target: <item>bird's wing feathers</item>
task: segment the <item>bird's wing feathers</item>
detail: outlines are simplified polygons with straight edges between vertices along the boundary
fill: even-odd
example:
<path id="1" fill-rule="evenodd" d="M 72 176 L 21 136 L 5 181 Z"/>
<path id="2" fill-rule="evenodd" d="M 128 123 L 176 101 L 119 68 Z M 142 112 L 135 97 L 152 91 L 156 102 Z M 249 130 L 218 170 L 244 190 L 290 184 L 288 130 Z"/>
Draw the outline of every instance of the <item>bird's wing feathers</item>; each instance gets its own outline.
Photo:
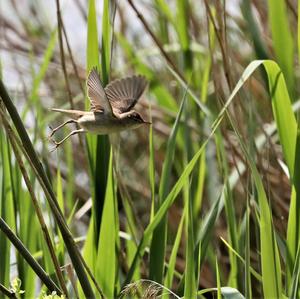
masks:
<path id="1" fill-rule="evenodd" d="M 118 113 L 120 114 L 131 110 L 137 102 L 142 95 L 147 85 L 147 79 L 143 76 L 139 75 L 137 76 L 133 76 L 118 80 L 114 80 L 105 87 L 105 92 L 107 97 L 114 112 Z"/>
<path id="2" fill-rule="evenodd" d="M 92 68 L 88 76 L 87 83 L 87 93 L 90 100 L 91 106 L 91 110 L 95 112 L 96 111 L 104 111 L 104 113 L 108 113 L 112 114 L 112 109 L 111 105 L 106 96 L 106 94 L 101 83 L 101 81 L 98 73 L 96 68 Z"/>

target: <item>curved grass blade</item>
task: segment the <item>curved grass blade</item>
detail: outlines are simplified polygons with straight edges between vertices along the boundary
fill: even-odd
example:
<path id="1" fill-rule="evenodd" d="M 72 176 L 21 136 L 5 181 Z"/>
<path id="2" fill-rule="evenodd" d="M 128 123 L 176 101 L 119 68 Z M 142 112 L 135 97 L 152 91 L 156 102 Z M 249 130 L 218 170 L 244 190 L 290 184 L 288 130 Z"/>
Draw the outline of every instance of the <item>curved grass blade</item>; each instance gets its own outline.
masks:
<path id="1" fill-rule="evenodd" d="M 149 275 L 150 279 L 160 283 L 163 281 L 164 264 L 165 256 L 165 252 L 167 232 L 167 215 L 165 215 L 161 221 L 161 222 L 153 232 L 152 240 L 150 248 L 150 271 Z M 171 169 L 174 157 L 175 150 L 176 146 L 176 138 L 181 117 L 185 103 L 186 99 L 186 91 L 182 101 L 174 124 L 168 141 L 166 153 L 162 171 L 160 183 L 159 188 L 159 200 L 157 206 L 155 207 L 156 211 L 162 204 L 165 200 L 169 190 Z"/>
<path id="2" fill-rule="evenodd" d="M 151 237 L 154 230 L 160 222 L 163 217 L 164 217 L 168 210 L 175 200 L 185 184 L 186 184 L 186 180 L 189 176 L 193 170 L 204 150 L 208 142 L 212 138 L 214 131 L 211 132 L 211 133 L 191 160 L 184 169 L 181 175 L 161 206 L 153 218 L 151 223 L 147 227 L 145 230 L 136 252 L 135 257 L 132 263 L 129 271 L 123 285 L 127 285 L 131 280 L 133 274 L 135 270 L 140 257 L 143 253 L 145 248 L 149 242 Z"/>
<path id="3" fill-rule="evenodd" d="M 284 0 L 279 0 L 275 1 L 271 0 L 268 0 L 269 15 L 270 27 L 273 41 L 273 45 L 278 63 L 283 72 L 285 78 L 287 83 L 288 89 L 290 92 L 294 93 L 294 49 L 292 33 L 291 28 L 289 28 L 288 14 L 287 13 L 286 4 Z"/>
<path id="4" fill-rule="evenodd" d="M 245 299 L 245 298 L 237 289 L 229 287 L 222 287 L 221 286 L 220 291 L 222 295 L 225 299 Z M 197 295 L 200 295 L 211 292 L 216 292 L 219 290 L 216 288 L 210 288 L 208 289 L 204 289 L 200 291 L 197 292 Z"/>
<path id="5" fill-rule="evenodd" d="M 253 161 L 248 153 L 244 144 L 240 137 L 235 125 L 233 125 L 236 134 L 237 134 L 241 146 L 249 164 L 256 187 L 259 206 L 260 217 L 259 221 L 260 231 L 261 257 L 262 274 L 263 290 L 265 298 L 281 298 L 282 294 L 281 275 L 281 268 L 279 256 L 278 248 L 275 237 L 272 220 L 272 215 L 269 207 L 267 198 L 261 178 Z"/>

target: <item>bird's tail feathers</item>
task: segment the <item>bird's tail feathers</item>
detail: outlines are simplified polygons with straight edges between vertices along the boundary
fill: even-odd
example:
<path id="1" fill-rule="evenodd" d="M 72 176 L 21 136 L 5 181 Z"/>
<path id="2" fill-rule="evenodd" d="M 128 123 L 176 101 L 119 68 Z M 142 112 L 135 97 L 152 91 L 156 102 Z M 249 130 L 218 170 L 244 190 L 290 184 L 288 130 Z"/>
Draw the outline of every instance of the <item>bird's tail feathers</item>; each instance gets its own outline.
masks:
<path id="1" fill-rule="evenodd" d="M 53 111 L 62 113 L 71 117 L 75 119 L 77 119 L 81 117 L 84 113 L 83 111 L 77 110 L 70 110 L 62 109 L 52 108 L 51 110 Z"/>

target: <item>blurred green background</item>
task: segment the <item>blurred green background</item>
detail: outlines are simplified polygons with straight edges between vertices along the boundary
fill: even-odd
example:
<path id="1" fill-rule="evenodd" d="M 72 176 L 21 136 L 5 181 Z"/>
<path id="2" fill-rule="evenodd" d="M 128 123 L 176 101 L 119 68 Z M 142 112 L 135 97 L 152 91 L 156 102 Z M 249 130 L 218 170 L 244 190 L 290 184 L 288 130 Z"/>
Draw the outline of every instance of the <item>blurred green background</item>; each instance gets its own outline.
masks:
<path id="1" fill-rule="evenodd" d="M 44 298 L 48 295 L 72 298 L 299 298 L 300 177 L 299 126 L 299 40 L 298 1 L 286 0 L 255 1 L 245 0 L 210 1 L 182 0 L 104 0 L 4 1 L 0 6 L 0 297 Z M 149 81 L 148 90 L 135 107 L 152 125 L 110 136 L 76 135 L 52 152 L 54 144 L 47 138 L 51 130 L 66 119 L 48 109 L 54 108 L 88 110 L 90 105 L 86 95 L 86 76 L 93 66 L 98 67 L 104 87 L 111 80 L 136 74 L 143 74 Z M 54 136 L 58 141 L 73 129 L 71 125 Z"/>

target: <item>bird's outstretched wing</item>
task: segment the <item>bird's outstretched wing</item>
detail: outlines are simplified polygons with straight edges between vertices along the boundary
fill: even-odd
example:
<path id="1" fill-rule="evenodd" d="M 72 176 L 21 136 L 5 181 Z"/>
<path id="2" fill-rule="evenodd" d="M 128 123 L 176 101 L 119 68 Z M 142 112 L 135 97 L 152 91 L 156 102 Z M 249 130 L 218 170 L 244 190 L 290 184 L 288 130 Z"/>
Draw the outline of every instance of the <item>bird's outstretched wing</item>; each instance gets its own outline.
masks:
<path id="1" fill-rule="evenodd" d="M 87 79 L 87 93 L 90 100 L 91 106 L 91 111 L 97 112 L 102 111 L 108 114 L 112 114 L 112 108 L 110 103 L 108 100 L 100 79 L 97 69 L 94 66 L 90 72 Z"/>
<path id="2" fill-rule="evenodd" d="M 123 79 L 115 80 L 108 84 L 105 88 L 105 92 L 108 99 L 114 112 L 119 114 L 130 111 L 141 97 L 148 84 L 146 78 L 143 76 L 140 75 L 128 77 Z"/>

